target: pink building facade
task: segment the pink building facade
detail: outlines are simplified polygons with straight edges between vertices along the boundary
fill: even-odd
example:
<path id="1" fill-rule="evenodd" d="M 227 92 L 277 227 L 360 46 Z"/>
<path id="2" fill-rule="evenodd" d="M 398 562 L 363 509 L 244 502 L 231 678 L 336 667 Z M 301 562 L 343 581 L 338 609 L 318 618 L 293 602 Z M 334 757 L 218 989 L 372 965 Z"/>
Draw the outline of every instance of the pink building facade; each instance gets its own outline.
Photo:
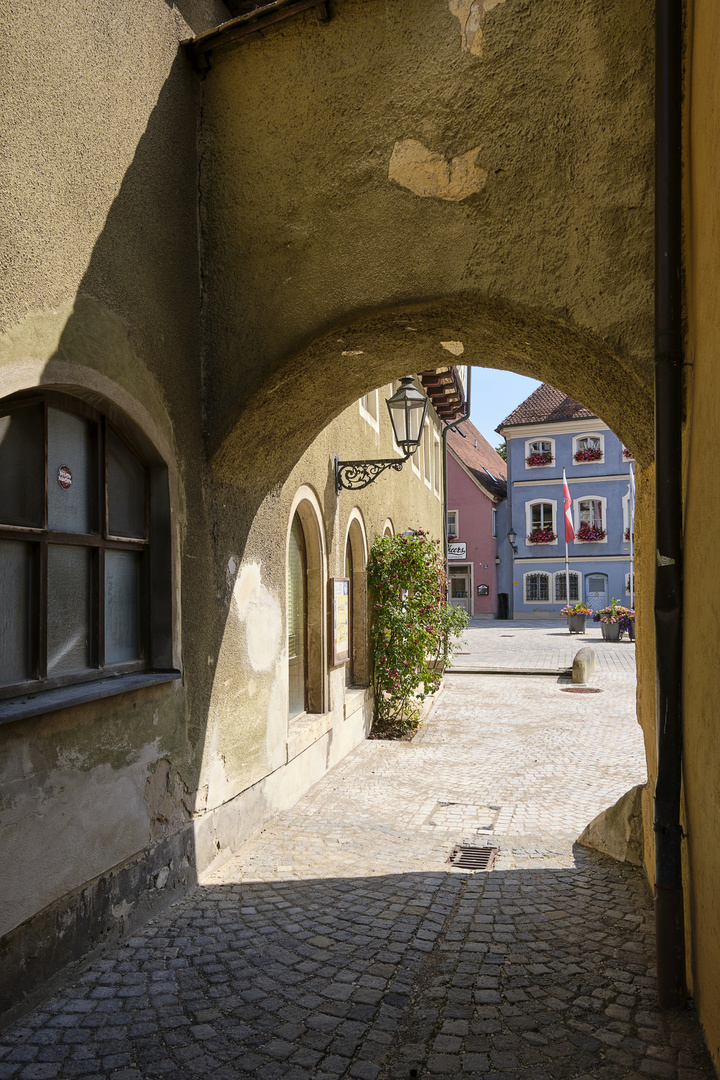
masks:
<path id="1" fill-rule="evenodd" d="M 464 422 L 459 429 L 465 436 L 456 431 L 448 431 L 447 486 L 448 571 L 450 578 L 450 600 L 454 605 L 464 607 L 472 619 L 492 619 L 498 617 L 497 568 L 496 562 L 497 552 L 498 512 L 506 496 L 506 463 L 470 422 Z"/>

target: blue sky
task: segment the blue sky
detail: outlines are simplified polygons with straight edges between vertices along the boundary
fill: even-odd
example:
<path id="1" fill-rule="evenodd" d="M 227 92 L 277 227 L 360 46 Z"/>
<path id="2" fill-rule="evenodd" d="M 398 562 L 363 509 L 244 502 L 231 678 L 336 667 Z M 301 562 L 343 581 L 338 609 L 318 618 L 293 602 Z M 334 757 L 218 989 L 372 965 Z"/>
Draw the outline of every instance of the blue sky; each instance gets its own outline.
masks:
<path id="1" fill-rule="evenodd" d="M 507 416 L 540 385 L 539 381 L 511 372 L 485 368 L 473 367 L 472 372 L 471 399 L 471 420 L 493 447 L 497 446 L 501 440 L 494 429 Z"/>

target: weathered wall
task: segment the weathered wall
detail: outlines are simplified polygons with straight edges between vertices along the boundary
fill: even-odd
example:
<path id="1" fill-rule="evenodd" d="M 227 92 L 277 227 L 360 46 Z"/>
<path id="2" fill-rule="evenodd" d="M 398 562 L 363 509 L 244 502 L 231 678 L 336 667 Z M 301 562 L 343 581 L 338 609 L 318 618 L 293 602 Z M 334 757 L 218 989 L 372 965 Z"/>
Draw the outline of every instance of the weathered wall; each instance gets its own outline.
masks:
<path id="1" fill-rule="evenodd" d="M 434 367 L 442 339 L 463 340 L 467 362 L 507 368 L 546 379 L 596 410 L 633 445 L 649 438 L 652 311 L 652 5 L 646 0 L 598 5 L 589 0 L 543 3 L 514 0 L 494 6 L 482 20 L 482 55 L 465 46 L 456 4 L 427 0 L 401 5 L 374 0 L 341 0 L 327 25 L 307 13 L 247 39 L 242 46 L 215 56 L 205 81 L 200 189 L 205 254 L 207 390 L 214 446 L 227 437 L 220 459 L 228 471 L 240 460 L 283 472 L 252 413 L 269 388 L 273 393 L 273 430 L 297 457 L 305 447 L 301 433 L 318 429 L 370 384 L 383 384 L 398 372 Z M 350 350 L 364 352 L 361 365 L 345 358 Z"/>
<path id="2" fill-rule="evenodd" d="M 720 13 L 717 4 L 703 0 L 693 0 L 688 43 L 689 159 L 685 187 L 686 261 L 688 292 L 688 413 L 686 430 L 685 603 L 684 785 L 687 840 L 686 906 L 692 921 L 688 952 L 693 994 L 713 1059 L 720 1069 L 720 906 L 717 899 L 720 874 L 720 740 L 718 736 L 718 618 L 720 591 L 713 561 L 720 521 L 720 501 L 716 471 L 709 467 L 720 411 L 720 209 L 717 178 L 720 165 Z"/>
<path id="3" fill-rule="evenodd" d="M 287 758 L 288 728 L 286 608 L 286 572 L 288 535 L 299 490 L 317 500 L 324 536 L 328 576 L 344 576 L 346 540 L 351 513 L 360 512 L 368 549 L 390 517 L 395 532 L 423 528 L 442 538 L 442 500 L 431 486 L 406 463 L 401 473 L 389 469 L 364 491 L 335 493 L 333 455 L 343 459 L 396 457 L 385 402 L 393 391 L 389 385 L 379 391 L 379 432 L 365 420 L 356 402 L 321 433 L 291 471 L 285 483 L 265 498 L 254 518 L 246 542 L 229 500 L 242 501 L 242 489 L 223 486 L 224 515 L 217 523 L 218 566 L 224 573 L 223 591 L 228 615 L 216 652 L 207 658 L 213 673 L 201 784 L 209 786 L 208 807 L 218 806 L 284 763 Z M 337 760 L 337 744 L 343 744 L 344 668 L 328 668 L 328 645 L 325 631 L 322 652 L 326 680 L 325 695 L 333 743 L 328 762 Z"/>
<path id="4" fill-rule="evenodd" d="M 3 234 L 0 291 L 0 396 L 35 386 L 60 387 L 128 419 L 168 464 L 171 501 L 175 664 L 184 662 L 185 681 L 5 725 L 0 730 L 0 856 L 6 869 L 0 912 L 5 990 L 18 971 L 19 989 L 41 979 L 53 967 L 132 921 L 140 893 L 187 883 L 193 848 L 164 849 L 165 838 L 189 823 L 194 805 L 193 749 L 188 743 L 188 684 L 193 684 L 193 621 L 182 627 L 182 600 L 204 593 L 206 539 L 203 512 L 199 353 L 199 255 L 197 235 L 197 79 L 178 44 L 182 39 L 212 24 L 224 7 L 213 0 L 183 1 L 188 20 L 162 0 L 131 0 L 121 5 L 68 0 L 43 11 L 23 0 L 12 0 L 3 6 L 3 49 L 8 77 L 3 82 L 3 114 L 8 152 L 0 160 Z M 126 870 L 141 853 L 147 858 L 145 870 Z M 104 890 L 97 884 L 105 874 L 115 882 Z M 62 896 L 65 907 L 61 917 L 52 906 Z"/>

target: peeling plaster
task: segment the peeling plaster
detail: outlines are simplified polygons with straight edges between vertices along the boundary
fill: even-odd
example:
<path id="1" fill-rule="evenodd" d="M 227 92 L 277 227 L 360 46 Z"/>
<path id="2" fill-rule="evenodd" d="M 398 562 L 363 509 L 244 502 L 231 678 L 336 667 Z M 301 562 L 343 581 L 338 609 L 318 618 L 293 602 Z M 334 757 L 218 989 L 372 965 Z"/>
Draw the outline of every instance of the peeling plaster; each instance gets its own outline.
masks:
<path id="1" fill-rule="evenodd" d="M 440 342 L 442 347 L 454 355 L 459 356 L 464 353 L 464 346 L 462 342 L 454 341 Z"/>
<path id="2" fill-rule="evenodd" d="M 419 196 L 439 198 L 448 201 L 461 201 L 483 189 L 488 177 L 488 171 L 476 163 L 482 147 L 478 146 L 449 161 L 440 153 L 431 151 L 415 139 L 406 139 L 395 142 L 389 165 L 388 178 Z"/>
<path id="3" fill-rule="evenodd" d="M 238 618 L 246 622 L 246 631 L 248 655 L 253 670 L 257 673 L 271 671 L 281 647 L 282 633 L 282 614 L 279 602 L 261 582 L 261 570 L 258 564 L 254 563 L 243 567 L 233 590 L 233 602 Z"/>
<path id="4" fill-rule="evenodd" d="M 505 0 L 447 0 L 450 13 L 459 19 L 462 38 L 461 50 L 477 56 L 482 56 L 483 38 L 480 24 L 485 14 Z"/>

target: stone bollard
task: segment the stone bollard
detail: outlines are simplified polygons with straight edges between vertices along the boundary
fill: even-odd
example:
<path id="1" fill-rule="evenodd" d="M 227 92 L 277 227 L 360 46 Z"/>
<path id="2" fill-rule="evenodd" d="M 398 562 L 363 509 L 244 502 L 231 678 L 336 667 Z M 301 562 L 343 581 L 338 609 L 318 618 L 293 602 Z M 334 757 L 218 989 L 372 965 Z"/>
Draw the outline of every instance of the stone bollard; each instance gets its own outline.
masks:
<path id="1" fill-rule="evenodd" d="M 572 683 L 587 683 L 590 675 L 594 673 L 595 669 L 596 661 L 595 651 L 590 647 L 582 647 L 576 654 L 573 661 L 572 674 Z"/>

